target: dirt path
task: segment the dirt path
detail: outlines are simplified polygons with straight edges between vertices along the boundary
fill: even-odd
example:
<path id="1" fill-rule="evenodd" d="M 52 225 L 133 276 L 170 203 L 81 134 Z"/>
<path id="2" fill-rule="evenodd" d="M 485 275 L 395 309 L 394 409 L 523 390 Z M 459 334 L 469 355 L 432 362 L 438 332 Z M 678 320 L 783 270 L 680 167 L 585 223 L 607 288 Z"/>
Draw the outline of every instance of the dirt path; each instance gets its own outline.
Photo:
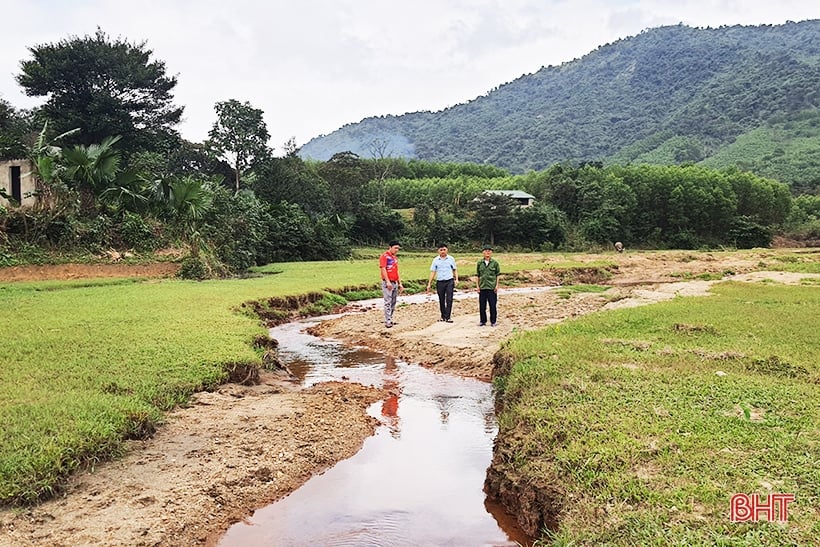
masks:
<path id="1" fill-rule="evenodd" d="M 0 511 L 0 546 L 68 545 L 214 545 L 222 531 L 254 510 L 293 491 L 309 477 L 354 454 L 378 424 L 364 410 L 382 394 L 376 389 L 345 383 L 322 384 L 302 391 L 283 379 L 267 374 L 259 386 L 226 385 L 214 393 L 198 393 L 190 407 L 175 410 L 151 440 L 131 442 L 127 456 L 75 475 L 61 496 L 32 508 Z M 396 327 L 384 330 L 380 310 L 370 309 L 317 325 L 315 332 L 387 351 L 396 357 L 444 371 L 482 378 L 490 377 L 492 356 L 513 330 L 536 328 L 607 307 L 636 305 L 671 298 L 678 294 L 706 294 L 712 281 L 679 282 L 680 278 L 706 273 L 732 272 L 737 280 L 767 279 L 793 283 L 810 276 L 775 273 L 746 274 L 777 255 L 777 250 L 743 254 L 671 253 L 616 256 L 618 271 L 611 281 L 613 288 L 603 294 L 577 293 L 565 300 L 553 292 L 499 293 L 499 327 L 478 327 L 476 299 L 455 302 L 453 324 L 439 323 L 436 301 L 399 308 Z M 80 277 L 68 265 L 59 278 Z M 601 256 L 591 255 L 578 259 L 601 260 Z M 0 282 L 9 273 L 0 268 Z"/>

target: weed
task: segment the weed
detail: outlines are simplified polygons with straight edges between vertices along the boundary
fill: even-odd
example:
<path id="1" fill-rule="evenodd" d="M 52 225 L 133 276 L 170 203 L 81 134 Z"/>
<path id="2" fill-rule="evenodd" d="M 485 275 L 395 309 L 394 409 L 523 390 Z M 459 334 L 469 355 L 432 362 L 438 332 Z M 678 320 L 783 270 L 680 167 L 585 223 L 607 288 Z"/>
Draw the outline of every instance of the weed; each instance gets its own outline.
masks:
<path id="1" fill-rule="evenodd" d="M 676 323 L 672 325 L 672 330 L 677 333 L 690 335 L 693 334 L 707 334 L 716 335 L 717 333 L 717 329 L 711 325 L 688 324 Z"/>
<path id="2" fill-rule="evenodd" d="M 754 359 L 752 362 L 745 365 L 745 369 L 750 372 L 790 378 L 794 378 L 800 376 L 806 376 L 808 372 L 807 368 L 801 365 L 795 365 L 784 360 L 776 356 L 768 356 L 770 357 Z"/>

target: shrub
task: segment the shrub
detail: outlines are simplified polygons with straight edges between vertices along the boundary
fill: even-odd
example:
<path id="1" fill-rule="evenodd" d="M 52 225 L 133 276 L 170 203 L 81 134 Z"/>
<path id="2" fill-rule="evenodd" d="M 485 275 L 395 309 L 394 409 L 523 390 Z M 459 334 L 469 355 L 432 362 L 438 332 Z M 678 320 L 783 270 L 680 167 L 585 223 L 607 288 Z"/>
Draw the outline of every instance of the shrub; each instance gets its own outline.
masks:
<path id="1" fill-rule="evenodd" d="M 125 246 L 139 250 L 151 250 L 157 248 L 158 243 L 158 239 L 152 228 L 144 218 L 136 214 L 126 211 L 124 214 L 119 226 L 119 233 L 122 242 Z"/>
<path id="2" fill-rule="evenodd" d="M 204 259 L 198 256 L 197 257 L 189 256 L 183 260 L 177 275 L 184 279 L 204 280 L 209 276 L 209 269 Z"/>

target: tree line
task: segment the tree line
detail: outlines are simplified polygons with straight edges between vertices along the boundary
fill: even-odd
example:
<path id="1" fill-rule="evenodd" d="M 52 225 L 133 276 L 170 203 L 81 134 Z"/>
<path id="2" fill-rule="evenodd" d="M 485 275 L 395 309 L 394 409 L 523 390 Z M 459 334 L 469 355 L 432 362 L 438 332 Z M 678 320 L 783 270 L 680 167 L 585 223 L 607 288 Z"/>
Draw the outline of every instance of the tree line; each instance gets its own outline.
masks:
<path id="1" fill-rule="evenodd" d="M 818 199 L 792 199 L 786 185 L 732 168 L 717 170 L 692 166 L 662 167 L 564 163 L 516 176 L 494 165 L 454 162 L 431 162 L 393 157 L 388 141 L 372 140 L 365 156 L 342 150 L 325 161 L 303 160 L 294 141 L 285 143 L 283 156 L 276 156 L 268 146 L 269 134 L 260 109 L 234 99 L 215 103 L 215 121 L 207 139 L 199 144 L 184 140 L 176 129 L 184 109 L 172 103 L 176 78 L 166 76 L 164 63 L 154 60 L 146 44 L 114 40 L 98 29 L 97 34 L 31 47 L 31 58 L 22 62 L 17 80 L 29 95 L 47 97 L 42 107 L 20 111 L 0 98 L 0 159 L 28 159 L 34 167 L 27 175 L 36 181 L 33 206 L 21 207 L 4 191 L 5 205 L 0 205 L 0 266 L 40 259 L 48 252 L 72 250 L 97 253 L 110 248 L 148 252 L 167 246 L 182 246 L 189 251 L 182 268 L 183 275 L 196 278 L 237 274 L 255 265 L 281 261 L 337 259 L 349 256 L 354 245 L 379 245 L 398 237 L 407 245 L 432 248 L 442 242 L 465 245 L 487 242 L 518 249 L 581 249 L 621 240 L 633 247 L 767 246 L 777 231 L 790 230 L 806 238 L 817 237 Z M 537 198 L 533 207 L 522 207 L 503 195 L 485 192 L 500 189 L 524 190 Z"/>

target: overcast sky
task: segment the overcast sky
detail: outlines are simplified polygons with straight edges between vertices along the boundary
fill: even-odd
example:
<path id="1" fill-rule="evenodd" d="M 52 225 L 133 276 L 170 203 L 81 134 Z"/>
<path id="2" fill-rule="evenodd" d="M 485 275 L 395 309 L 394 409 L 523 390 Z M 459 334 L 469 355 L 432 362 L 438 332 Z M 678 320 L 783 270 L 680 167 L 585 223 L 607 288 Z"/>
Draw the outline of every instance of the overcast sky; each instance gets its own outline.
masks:
<path id="1" fill-rule="evenodd" d="M 98 26 L 112 38 L 123 38 L 134 44 L 145 41 L 157 60 L 165 61 L 167 73 L 179 77 L 174 93 L 177 104 L 185 107 L 182 135 L 195 143 L 204 140 L 215 120 L 214 103 L 234 98 L 264 111 L 272 147 L 278 152 L 291 136 L 298 145 L 366 117 L 426 110 L 435 111 L 470 100 L 497 86 L 547 66 L 569 62 L 603 45 L 657 26 L 682 23 L 695 27 L 771 24 L 820 18 L 820 3 L 815 0 L 406 0 L 140 0 L 0 0 L 3 25 L 0 35 L 0 97 L 21 109 L 41 104 L 42 99 L 26 97 L 15 80 L 21 60 L 32 58 L 28 47 L 57 42 L 71 36 L 93 35 Z"/>

